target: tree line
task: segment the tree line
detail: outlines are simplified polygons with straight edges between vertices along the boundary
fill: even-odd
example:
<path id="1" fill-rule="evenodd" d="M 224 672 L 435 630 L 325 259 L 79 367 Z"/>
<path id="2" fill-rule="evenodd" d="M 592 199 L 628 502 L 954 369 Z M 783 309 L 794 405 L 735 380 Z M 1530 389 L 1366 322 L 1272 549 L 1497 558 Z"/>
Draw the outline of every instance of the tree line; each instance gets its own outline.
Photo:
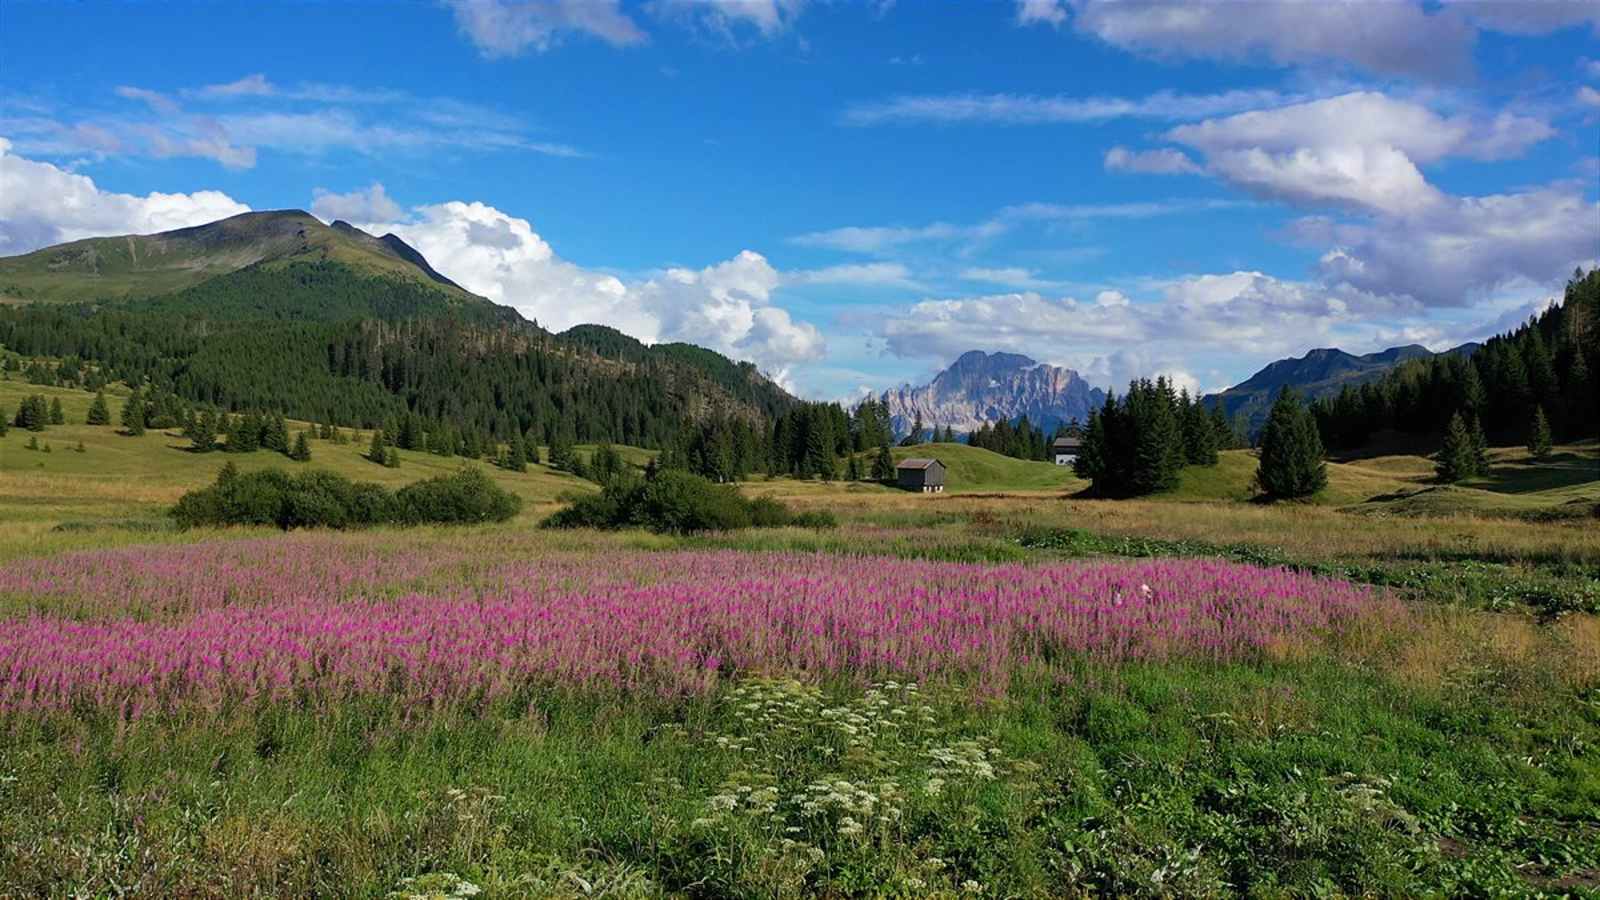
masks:
<path id="1" fill-rule="evenodd" d="M 1500 445 L 1526 444 L 1542 426 L 1557 440 L 1574 440 L 1594 435 L 1600 426 L 1600 408 L 1594 371 L 1600 363 L 1600 268 L 1584 273 L 1580 268 L 1567 283 L 1562 300 L 1509 333 L 1492 338 L 1471 353 L 1441 355 L 1400 364 L 1377 381 L 1357 387 L 1346 386 L 1337 396 L 1320 400 L 1313 407 L 1320 436 L 1328 447 L 1341 450 L 1363 447 L 1374 435 L 1388 431 L 1443 438 L 1456 431 L 1454 420 L 1458 417 L 1465 432 L 1481 431 L 1486 440 Z"/>

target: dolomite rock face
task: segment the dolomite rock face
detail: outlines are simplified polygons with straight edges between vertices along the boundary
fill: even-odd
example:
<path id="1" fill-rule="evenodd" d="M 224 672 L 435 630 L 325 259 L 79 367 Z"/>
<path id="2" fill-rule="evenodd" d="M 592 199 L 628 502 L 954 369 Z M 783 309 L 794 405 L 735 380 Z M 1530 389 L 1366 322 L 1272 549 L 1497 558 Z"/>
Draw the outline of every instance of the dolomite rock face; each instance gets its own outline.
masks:
<path id="1" fill-rule="evenodd" d="M 967 352 L 925 386 L 904 385 L 884 392 L 879 399 L 887 405 L 895 431 L 899 435 L 908 433 L 919 413 L 926 428 L 950 426 L 961 434 L 1003 420 L 1014 421 L 1025 414 L 1035 426 L 1052 430 L 1057 424 L 1086 421 L 1090 410 L 1103 404 L 1104 392 L 1087 384 L 1074 370 L 1039 363 L 1021 354 Z"/>

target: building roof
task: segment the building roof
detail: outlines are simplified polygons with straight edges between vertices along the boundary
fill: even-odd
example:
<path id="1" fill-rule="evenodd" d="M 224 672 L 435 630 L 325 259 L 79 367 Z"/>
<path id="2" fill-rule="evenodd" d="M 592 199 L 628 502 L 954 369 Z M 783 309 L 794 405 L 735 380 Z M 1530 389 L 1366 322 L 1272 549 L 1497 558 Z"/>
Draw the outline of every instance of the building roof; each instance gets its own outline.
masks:
<path id="1" fill-rule="evenodd" d="M 1053 449 L 1077 449 L 1082 447 L 1082 439 L 1075 436 L 1063 436 L 1055 439 L 1052 445 Z"/>
<path id="2" fill-rule="evenodd" d="M 901 461 L 897 464 L 897 469 L 927 469 L 936 464 L 943 466 L 937 459 L 929 458 L 908 458 Z"/>

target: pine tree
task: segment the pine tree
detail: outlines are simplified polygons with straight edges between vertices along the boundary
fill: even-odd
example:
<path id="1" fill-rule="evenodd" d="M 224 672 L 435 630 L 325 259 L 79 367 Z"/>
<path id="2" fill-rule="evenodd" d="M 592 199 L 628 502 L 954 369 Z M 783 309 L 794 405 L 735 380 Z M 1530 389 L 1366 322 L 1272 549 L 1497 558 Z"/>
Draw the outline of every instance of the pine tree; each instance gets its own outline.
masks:
<path id="1" fill-rule="evenodd" d="M 8 434 L 10 426 L 10 420 L 4 406 L 0 406 L 0 437 L 4 437 Z"/>
<path id="2" fill-rule="evenodd" d="M 375 429 L 372 434 L 371 442 L 367 456 L 369 460 L 382 464 L 387 464 L 386 447 L 383 430 Z"/>
<path id="3" fill-rule="evenodd" d="M 1457 412 L 1451 418 L 1445 432 L 1443 443 L 1436 457 L 1435 468 L 1438 479 L 1445 483 L 1452 483 L 1479 475 L 1477 457 L 1472 436 L 1461 414 Z"/>
<path id="4" fill-rule="evenodd" d="M 895 464 L 887 442 L 883 442 L 880 446 L 872 467 L 871 474 L 874 481 L 889 482 L 894 480 L 896 476 Z"/>
<path id="5" fill-rule="evenodd" d="M 1192 465 L 1212 466 L 1218 463 L 1217 438 L 1213 423 L 1201 403 L 1180 402 L 1185 458 L 1186 463 Z"/>
<path id="6" fill-rule="evenodd" d="M 400 455 L 397 449 L 393 447 L 386 447 L 384 453 L 383 464 L 389 468 L 399 468 L 401 464 L 401 460 Z"/>
<path id="7" fill-rule="evenodd" d="M 846 472 L 846 480 L 853 482 L 857 482 L 863 480 L 863 469 L 860 457 L 857 453 L 852 453 L 848 456 Z"/>
<path id="8" fill-rule="evenodd" d="M 59 397 L 52 399 L 49 411 L 49 418 L 50 424 L 57 425 L 65 425 L 65 419 L 64 412 Z"/>
<path id="9" fill-rule="evenodd" d="M 1530 424 L 1529 433 L 1528 448 L 1533 457 L 1540 460 L 1547 458 L 1552 453 L 1552 440 L 1551 431 L 1542 406 L 1535 406 L 1534 415 Z"/>
<path id="10" fill-rule="evenodd" d="M 239 476 L 239 470 L 232 460 L 228 460 L 219 471 L 216 481 L 217 485 L 226 485 L 231 483 Z"/>
<path id="11" fill-rule="evenodd" d="M 311 452 L 306 431 L 301 431 L 297 436 L 290 454 L 291 459 L 300 462 L 308 462 L 311 458 Z"/>
<path id="12" fill-rule="evenodd" d="M 142 434 L 145 428 L 143 397 L 140 389 L 136 385 L 124 405 L 121 414 L 121 425 L 126 432 L 131 435 Z"/>
<path id="13" fill-rule="evenodd" d="M 506 469 L 517 472 L 526 472 L 528 463 L 525 443 L 520 433 L 513 433 L 507 453 Z"/>
<path id="14" fill-rule="evenodd" d="M 920 443 L 923 431 L 925 427 L 923 421 L 920 411 L 917 410 L 911 430 L 901 442 L 901 446 L 913 446 Z"/>
<path id="15" fill-rule="evenodd" d="M 216 440 L 217 428 L 215 419 L 209 410 L 205 410 L 193 417 L 187 430 L 186 435 L 192 443 L 191 449 L 195 452 L 212 452 L 216 447 Z"/>
<path id="16" fill-rule="evenodd" d="M 1285 388 L 1280 393 L 1272 408 L 1261 436 L 1260 460 L 1256 480 L 1266 495 L 1275 499 L 1289 499 L 1310 496 L 1325 487 L 1327 479 L 1323 446 L 1313 417 L 1293 390 Z"/>
<path id="17" fill-rule="evenodd" d="M 1489 471 L 1488 442 L 1484 430 L 1478 417 L 1472 416 L 1467 421 L 1468 430 L 1472 445 L 1475 471 L 1480 474 L 1485 474 Z"/>

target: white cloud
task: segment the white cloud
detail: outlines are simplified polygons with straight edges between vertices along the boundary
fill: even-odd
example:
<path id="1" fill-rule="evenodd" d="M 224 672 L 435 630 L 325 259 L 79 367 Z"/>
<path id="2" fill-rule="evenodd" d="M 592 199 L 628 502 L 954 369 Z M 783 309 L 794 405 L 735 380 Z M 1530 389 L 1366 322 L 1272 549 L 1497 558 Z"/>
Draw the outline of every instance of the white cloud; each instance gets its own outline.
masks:
<path id="1" fill-rule="evenodd" d="M 268 81 L 263 74 L 255 73 L 230 82 L 205 86 L 191 93 L 198 96 L 214 98 L 225 98 L 259 96 L 271 96 L 278 92 L 276 87 Z"/>
<path id="2" fill-rule="evenodd" d="M 1005 228 L 999 222 L 988 222 L 975 225 L 957 225 L 945 222 L 936 222 L 927 225 L 915 226 L 848 226 L 802 234 L 791 239 L 795 244 L 863 253 L 874 253 L 903 245 L 919 243 L 979 240 L 997 235 Z"/>
<path id="3" fill-rule="evenodd" d="M 921 287 L 906 266 L 899 263 L 881 262 L 877 263 L 835 265 L 818 269 L 789 271 L 783 274 L 783 284 L 804 284 L 877 286 L 916 289 Z"/>
<path id="4" fill-rule="evenodd" d="M 336 220 L 372 222 L 381 221 L 396 221 L 404 215 L 400 206 L 389 197 L 381 183 L 374 183 L 369 188 L 343 194 L 335 193 L 319 187 L 313 190 L 314 199 L 310 211 L 318 218 L 330 223 Z"/>
<path id="5" fill-rule="evenodd" d="M 1590 86 L 1585 85 L 1578 88 L 1577 95 L 1577 99 L 1581 104 L 1592 107 L 1600 108 L 1600 91 Z"/>
<path id="6" fill-rule="evenodd" d="M 942 124 L 981 123 L 1024 125 L 1097 122 L 1121 119 L 1150 119 L 1168 121 L 1186 121 L 1304 100 L 1272 90 L 1232 90 L 1215 94 L 1181 94 L 1165 90 L 1142 98 L 1047 96 L 1004 94 L 972 94 L 910 95 L 848 107 L 840 119 L 846 124 L 859 126 L 929 122 Z"/>
<path id="7" fill-rule="evenodd" d="M 417 207 L 408 220 L 355 224 L 373 233 L 394 232 L 421 252 L 438 271 L 470 290 L 512 307 L 556 332 L 583 323 L 604 323 L 649 342 L 686 341 L 754 361 L 776 377 L 785 377 L 794 364 L 820 358 L 825 348 L 823 336 L 812 324 L 794 321 L 772 298 L 785 279 L 762 255 L 747 250 L 724 262 L 701 269 L 671 268 L 644 279 L 627 281 L 611 274 L 589 270 L 559 257 L 529 223 L 483 203 L 453 202 Z"/>
<path id="8" fill-rule="evenodd" d="M 1168 60 L 1211 59 L 1293 66 L 1316 64 L 1350 65 L 1386 75 L 1456 77 L 1470 72 L 1475 30 L 1467 20 L 1450 10 L 1431 12 L 1408 0 L 1326 0 L 1252 3 L 1245 9 L 1230 0 L 1147 0 L 1137 3 L 1095 0 L 1048 3 L 1043 0 L 1019 0 L 1018 15 L 1020 23 L 1059 26 L 1071 8 L 1073 28 L 1123 49 Z"/>
<path id="9" fill-rule="evenodd" d="M 794 244 L 861 253 L 876 253 L 912 244 L 959 243 L 970 245 L 998 237 L 1020 223 L 1046 221 L 1079 222 L 1103 219 L 1137 219 L 1234 208 L 1244 205 L 1236 200 L 1175 200 L 1101 204 L 1062 204 L 1035 202 L 1004 207 L 985 221 L 963 225 L 940 221 L 923 225 L 849 226 L 805 233 L 789 239 Z"/>
<path id="10" fill-rule="evenodd" d="M 1330 289 L 1316 283 L 1287 281 L 1257 271 L 1194 275 L 1146 284 L 1155 297 L 1137 302 L 1115 289 L 1102 291 L 1092 300 L 1049 296 L 1038 291 L 923 300 L 885 318 L 877 328 L 888 352 L 901 358 L 945 360 L 971 349 L 1010 350 L 1075 368 L 1097 385 L 1122 389 L 1130 378 L 1168 375 L 1182 386 L 1199 387 L 1193 363 L 1201 357 L 1235 356 L 1254 366 L 1263 356 L 1302 352 L 1308 341 L 1366 340 L 1367 322 L 1377 315 L 1389 317 L 1417 311 L 1406 304 L 1344 287 Z"/>
<path id="11" fill-rule="evenodd" d="M 1592 0 L 1440 0 L 1446 7 L 1459 11 L 1484 28 L 1515 35 L 1539 35 L 1574 26 L 1589 25 L 1600 35 L 1600 10 Z"/>
<path id="12" fill-rule="evenodd" d="M 172 99 L 156 91 L 137 87 L 124 85 L 115 88 L 115 93 L 123 98 L 135 100 L 145 103 L 155 112 L 165 115 L 172 115 L 179 112 L 179 105 Z"/>
<path id="13" fill-rule="evenodd" d="M 1301 220 L 1293 230 L 1299 237 L 1335 247 L 1319 263 L 1325 280 L 1347 283 L 1365 291 L 1407 297 L 1429 306 L 1465 306 L 1518 278 L 1541 284 L 1555 273 L 1568 273 L 1578 264 L 1592 265 L 1600 248 L 1600 204 L 1585 200 L 1580 189 L 1559 185 L 1521 193 L 1472 197 L 1448 197 L 1421 215 L 1402 218 L 1380 217 L 1368 223 L 1338 223 L 1325 219 Z"/>
<path id="14" fill-rule="evenodd" d="M 1058 28 L 1067 20 L 1068 14 L 1064 5 L 1056 0 L 1017 0 L 1017 22 L 1021 25 L 1046 25 Z"/>
<path id="15" fill-rule="evenodd" d="M 1170 148 L 1163 148 L 1145 151 L 1134 151 L 1118 145 L 1107 151 L 1104 158 L 1104 167 L 1109 171 L 1120 171 L 1147 174 L 1184 174 L 1201 173 L 1201 168 L 1182 151 Z"/>
<path id="16" fill-rule="evenodd" d="M 70 173 L 48 163 L 31 160 L 12 153 L 10 141 L 0 137 L 0 254 L 17 254 L 65 241 L 97 236 L 155 232 L 201 224 L 248 211 L 248 207 L 217 191 L 201 191 L 188 194 L 155 192 L 142 196 L 103 191 L 87 176 Z"/>
<path id="17" fill-rule="evenodd" d="M 1485 160 L 1511 157 L 1555 133 L 1543 120 L 1503 113 L 1488 119 L 1466 116 L 1443 117 L 1420 105 L 1371 92 L 1360 92 L 1271 110 L 1255 111 L 1173 128 L 1165 137 L 1201 151 L 1210 171 L 1254 193 L 1294 203 L 1349 205 L 1395 215 L 1412 215 L 1444 203 L 1444 195 L 1427 182 L 1417 165 L 1456 155 Z"/>
<path id="18" fill-rule="evenodd" d="M 804 10 L 808 0 L 655 0 L 650 6 L 658 15 L 690 21 L 731 42 L 737 42 L 741 29 L 752 29 L 762 38 L 771 38 L 787 30 Z"/>
<path id="19" fill-rule="evenodd" d="M 646 42 L 647 36 L 629 16 L 621 10 L 619 0 L 447 0 L 454 14 L 458 29 L 489 59 L 517 56 L 530 48 L 543 53 L 570 33 L 585 34 L 615 46 L 631 46 Z"/>

